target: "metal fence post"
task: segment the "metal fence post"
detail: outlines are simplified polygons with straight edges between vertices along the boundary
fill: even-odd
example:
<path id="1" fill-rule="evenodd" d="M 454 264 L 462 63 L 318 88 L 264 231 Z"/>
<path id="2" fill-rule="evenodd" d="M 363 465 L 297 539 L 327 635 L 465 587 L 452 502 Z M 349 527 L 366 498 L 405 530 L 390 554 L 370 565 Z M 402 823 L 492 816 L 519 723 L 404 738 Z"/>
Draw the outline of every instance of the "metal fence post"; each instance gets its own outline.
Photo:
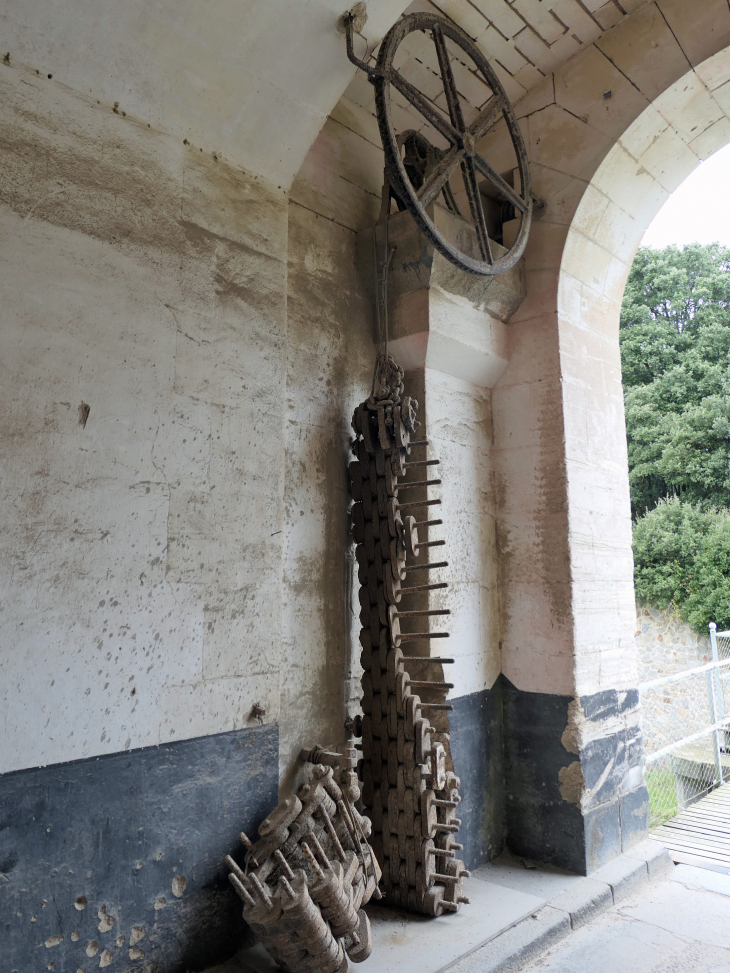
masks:
<path id="1" fill-rule="evenodd" d="M 714 725 L 724 719 L 724 710 L 722 692 L 719 683 L 719 670 L 716 668 L 719 662 L 716 637 L 717 624 L 712 621 L 709 625 L 712 658 L 715 667 L 707 673 L 708 679 L 708 688 L 711 718 Z M 724 731 L 718 728 L 713 734 L 714 742 L 714 753 L 718 785 L 722 786 L 724 782 L 724 776 L 722 758 Z"/>

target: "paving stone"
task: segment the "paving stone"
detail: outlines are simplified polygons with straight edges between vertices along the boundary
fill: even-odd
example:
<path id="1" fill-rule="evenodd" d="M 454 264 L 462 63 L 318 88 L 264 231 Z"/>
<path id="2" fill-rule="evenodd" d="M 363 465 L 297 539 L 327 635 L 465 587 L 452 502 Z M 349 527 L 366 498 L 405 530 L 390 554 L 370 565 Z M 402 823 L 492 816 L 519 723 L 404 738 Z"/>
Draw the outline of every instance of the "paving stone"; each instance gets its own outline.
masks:
<path id="1" fill-rule="evenodd" d="M 730 950 L 730 903 L 726 896 L 700 889 L 688 888 L 676 882 L 664 882 L 650 888 L 620 908 L 621 915 L 640 922 L 649 922 L 686 940 L 691 940 Z"/>
<path id="2" fill-rule="evenodd" d="M 649 880 L 668 877 L 674 874 L 674 863 L 667 849 L 658 841 L 647 839 L 629 847 L 628 855 L 632 858 L 641 859 L 646 862 Z"/>
<path id="3" fill-rule="evenodd" d="M 727 960 L 729 954 L 695 943 L 687 943 L 685 939 L 650 922 L 628 920 L 613 912 L 584 927 L 540 957 L 539 961 L 526 964 L 520 968 L 521 973 L 583 973 L 708 973 L 713 967 Z M 699 957 L 708 952 L 712 964 L 704 964 Z"/>
<path id="4" fill-rule="evenodd" d="M 648 882 L 648 873 L 647 862 L 642 859 L 625 856 L 621 857 L 603 866 L 591 874 L 590 878 L 598 882 L 603 882 L 611 887 L 614 902 L 616 903 L 625 899 L 634 893 L 643 884 Z"/>
<path id="5" fill-rule="evenodd" d="M 697 867 L 684 864 L 680 864 L 674 868 L 671 880 L 689 887 L 701 888 L 730 897 L 730 874 L 724 874 Z"/>
<path id="6" fill-rule="evenodd" d="M 571 930 L 569 914 L 565 911 L 546 906 L 534 915 L 522 921 L 493 940 L 448 968 L 448 973 L 516 973 L 524 968 L 525 964 L 568 935 Z"/>
<path id="7" fill-rule="evenodd" d="M 573 930 L 579 928 L 599 913 L 613 906 L 613 899 L 611 887 L 607 883 L 595 881 L 591 878 L 582 878 L 576 883 L 556 898 L 549 901 L 552 907 L 568 912 Z"/>

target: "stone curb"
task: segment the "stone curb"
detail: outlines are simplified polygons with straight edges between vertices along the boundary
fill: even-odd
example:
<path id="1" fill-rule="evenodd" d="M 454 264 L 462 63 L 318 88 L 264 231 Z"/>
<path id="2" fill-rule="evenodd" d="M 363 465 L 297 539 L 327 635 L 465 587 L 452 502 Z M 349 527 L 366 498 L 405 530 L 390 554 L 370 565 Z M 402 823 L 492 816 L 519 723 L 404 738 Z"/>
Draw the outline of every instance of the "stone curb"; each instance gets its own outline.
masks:
<path id="1" fill-rule="evenodd" d="M 508 929 L 483 946 L 445 968 L 441 973 L 517 973 L 531 960 L 551 946 L 569 936 L 571 932 L 630 896 L 643 886 L 666 877 L 675 866 L 665 847 L 656 842 L 647 840 L 630 848 L 630 854 L 624 855 L 598 870 L 540 908 L 537 912 Z"/>

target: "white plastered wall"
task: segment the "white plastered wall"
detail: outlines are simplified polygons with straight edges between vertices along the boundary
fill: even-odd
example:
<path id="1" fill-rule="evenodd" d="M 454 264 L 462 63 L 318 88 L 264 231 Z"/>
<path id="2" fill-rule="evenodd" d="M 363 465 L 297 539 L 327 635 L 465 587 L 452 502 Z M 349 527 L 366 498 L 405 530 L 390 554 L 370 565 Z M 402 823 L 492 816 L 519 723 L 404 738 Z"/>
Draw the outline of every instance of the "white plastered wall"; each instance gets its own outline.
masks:
<path id="1" fill-rule="evenodd" d="M 0 460 L 2 495 L 0 519 L 0 768 L 3 772 L 235 729 L 255 723 L 251 707 L 260 699 L 269 721 L 278 719 L 281 625 L 287 208 L 284 192 L 19 68 L 0 73 L 0 268 Z M 79 423 L 81 403 L 91 407 L 85 427 Z"/>

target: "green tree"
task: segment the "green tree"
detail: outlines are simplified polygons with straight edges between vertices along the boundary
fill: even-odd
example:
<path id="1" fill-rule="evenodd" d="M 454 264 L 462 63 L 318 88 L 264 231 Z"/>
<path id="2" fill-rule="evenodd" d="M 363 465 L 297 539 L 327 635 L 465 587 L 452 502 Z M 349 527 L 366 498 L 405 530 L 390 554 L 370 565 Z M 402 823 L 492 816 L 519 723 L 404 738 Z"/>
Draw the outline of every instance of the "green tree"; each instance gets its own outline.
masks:
<path id="1" fill-rule="evenodd" d="M 724 505 L 730 503 L 730 250 L 716 244 L 709 246 L 690 245 L 681 250 L 673 246 L 661 251 L 640 248 L 628 278 L 622 307 L 620 335 L 625 400 L 632 502 L 635 514 L 650 510 L 664 496 L 677 495 L 688 501 Z"/>
<path id="2" fill-rule="evenodd" d="M 634 527 L 635 582 L 638 600 L 661 608 L 673 603 L 697 630 L 706 632 L 709 620 L 730 629 L 730 453 L 730 250 L 717 244 L 660 250 L 640 249 L 632 266 L 623 300 L 620 331 L 632 506 L 636 519 Z"/>

